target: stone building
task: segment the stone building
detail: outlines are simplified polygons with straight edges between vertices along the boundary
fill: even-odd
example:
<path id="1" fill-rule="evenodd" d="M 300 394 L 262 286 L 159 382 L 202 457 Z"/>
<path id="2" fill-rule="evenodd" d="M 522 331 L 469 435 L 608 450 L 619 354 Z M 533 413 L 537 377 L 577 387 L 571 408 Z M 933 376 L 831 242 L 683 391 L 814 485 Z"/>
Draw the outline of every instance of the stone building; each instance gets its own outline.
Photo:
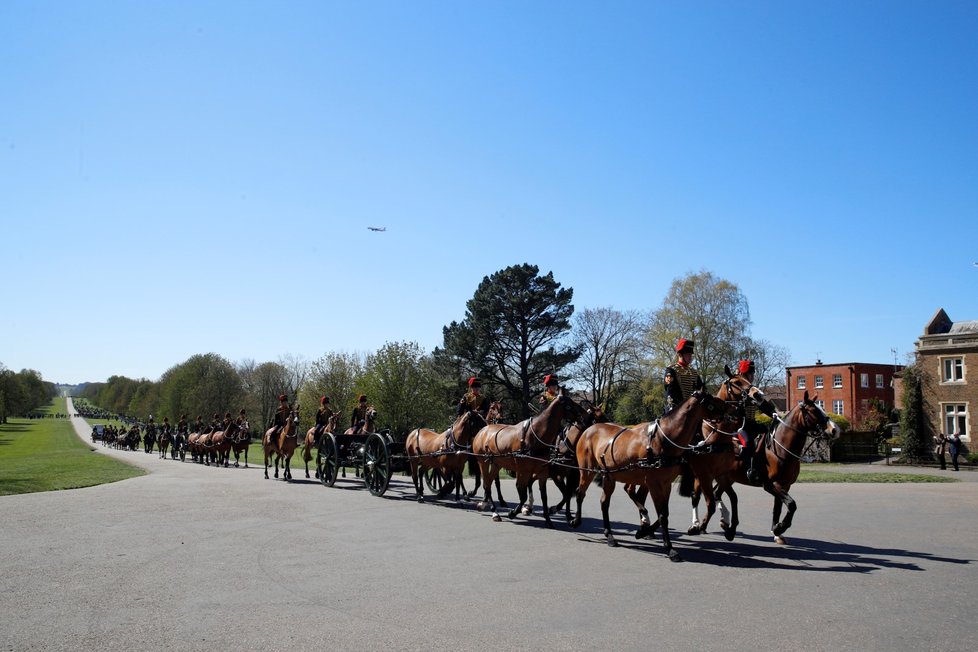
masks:
<path id="1" fill-rule="evenodd" d="M 978 406 L 978 320 L 953 322 L 943 309 L 939 309 L 926 325 L 923 333 L 916 343 L 916 360 L 921 373 L 924 419 L 929 436 L 958 432 L 964 442 L 970 445 L 972 431 L 971 408 Z"/>

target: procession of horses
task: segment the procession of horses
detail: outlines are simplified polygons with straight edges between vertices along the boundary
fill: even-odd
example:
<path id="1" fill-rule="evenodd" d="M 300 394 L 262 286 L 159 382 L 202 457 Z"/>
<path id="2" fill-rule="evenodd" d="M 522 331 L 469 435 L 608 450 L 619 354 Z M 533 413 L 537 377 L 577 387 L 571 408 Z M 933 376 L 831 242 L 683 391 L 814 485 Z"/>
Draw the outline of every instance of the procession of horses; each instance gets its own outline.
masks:
<path id="1" fill-rule="evenodd" d="M 335 414 L 325 426 L 300 432 L 298 411 L 292 408 L 282 426 L 267 429 L 262 438 L 266 479 L 274 466 L 274 477 L 292 480 L 291 459 L 299 449 L 309 478 L 309 462 L 315 460 L 315 475 L 324 486 L 331 486 L 350 469 L 374 495 L 383 496 L 395 471 L 410 473 L 416 501 L 425 503 L 425 486 L 439 499 L 453 498 L 460 505 L 483 491 L 475 506 L 499 521 L 498 507 L 508 507 L 500 492 L 499 475 L 504 469 L 514 478 L 518 502 L 505 513 L 511 519 L 533 513 L 533 484 L 538 488 L 545 526 L 554 527 L 551 516 L 562 511 L 570 528 L 580 527 L 583 501 L 591 487 L 599 487 L 603 534 L 609 546 L 618 546 L 609 519 L 609 502 L 620 482 L 639 513 L 635 538 L 650 540 L 659 529 L 667 558 L 680 561 L 669 534 L 669 502 L 673 485 L 679 478 L 679 494 L 691 499 L 693 521 L 686 534 L 704 534 L 719 504 L 720 528 L 728 541 L 734 539 L 739 521 L 736 484 L 760 487 L 773 497 L 772 532 L 775 542 L 786 543 L 782 535 L 791 525 L 797 504 L 788 492 L 797 479 L 808 443 L 837 438 L 838 427 L 806 391 L 804 399 L 781 416 L 750 380 L 725 368 L 725 378 L 715 396 L 699 388 L 677 407 L 656 421 L 627 426 L 607 422 L 602 407 L 573 396 L 563 388 L 534 416 L 514 425 L 498 423 L 500 403 L 493 403 L 487 414 L 465 409 L 444 433 L 418 427 L 401 438 L 373 427 L 377 412 L 371 407 L 363 429 L 338 432 Z M 187 453 L 198 464 L 229 467 L 232 452 L 236 468 L 243 452 L 245 468 L 251 437 L 247 421 L 242 420 L 189 433 L 149 423 L 143 427 L 143 450 L 151 454 L 157 446 L 160 457 L 184 460 Z M 740 433 L 747 406 L 767 406 L 772 426 L 764 437 L 758 437 L 756 454 L 765 462 L 760 478 L 749 478 Z M 138 424 L 103 440 L 103 444 L 136 451 L 140 442 Z M 552 507 L 548 501 L 547 480 L 557 488 L 561 500 Z M 466 467 L 477 485 L 470 493 L 465 490 Z M 653 522 L 645 502 L 650 497 L 656 518 Z M 699 518 L 699 500 L 705 502 L 705 516 Z M 720 497 L 729 497 L 729 511 Z"/>

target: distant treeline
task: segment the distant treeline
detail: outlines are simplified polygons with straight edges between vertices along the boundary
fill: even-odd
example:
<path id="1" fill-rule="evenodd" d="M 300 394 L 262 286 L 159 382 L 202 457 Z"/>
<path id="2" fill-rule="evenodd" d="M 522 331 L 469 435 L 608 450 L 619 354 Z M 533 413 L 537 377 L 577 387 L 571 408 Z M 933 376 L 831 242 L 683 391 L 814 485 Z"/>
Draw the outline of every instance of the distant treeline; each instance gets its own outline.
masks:
<path id="1" fill-rule="evenodd" d="M 40 373 L 29 369 L 13 372 L 0 363 L 0 423 L 7 423 L 8 417 L 16 417 L 29 416 L 31 412 L 48 404 L 56 394 L 55 384 L 43 380 Z"/>

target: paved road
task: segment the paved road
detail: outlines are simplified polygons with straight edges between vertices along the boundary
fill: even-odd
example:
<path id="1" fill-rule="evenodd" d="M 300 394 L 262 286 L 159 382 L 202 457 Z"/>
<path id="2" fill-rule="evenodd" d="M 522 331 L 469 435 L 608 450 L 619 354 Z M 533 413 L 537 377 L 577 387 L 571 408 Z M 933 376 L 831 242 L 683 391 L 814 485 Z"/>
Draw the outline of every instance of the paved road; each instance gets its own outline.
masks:
<path id="1" fill-rule="evenodd" d="M 716 534 L 673 537 L 686 563 L 669 563 L 657 542 L 638 542 L 623 534 L 616 550 L 604 545 L 595 495 L 589 495 L 582 529 L 546 531 L 539 516 L 497 523 L 471 509 L 413 501 L 409 481 L 396 480 L 386 497 L 376 499 L 354 482 L 328 489 L 303 479 L 291 484 L 262 479 L 262 469 L 213 469 L 130 452 L 101 451 L 149 468 L 149 475 L 91 489 L 1 497 L 0 642 L 4 650 L 443 649 L 646 650 L 650 649 L 965 650 L 978 648 L 973 623 L 978 535 L 978 483 L 915 485 L 800 485 L 793 492 L 800 506 L 787 546 L 774 545 L 767 533 L 771 501 L 758 490 L 742 490 L 742 534 L 732 544 Z M 618 492 L 611 512 L 619 531 L 633 529 L 635 511 Z M 687 525 L 686 501 L 672 496 L 673 524 Z M 512 483 L 504 483 L 504 494 L 515 496 Z"/>

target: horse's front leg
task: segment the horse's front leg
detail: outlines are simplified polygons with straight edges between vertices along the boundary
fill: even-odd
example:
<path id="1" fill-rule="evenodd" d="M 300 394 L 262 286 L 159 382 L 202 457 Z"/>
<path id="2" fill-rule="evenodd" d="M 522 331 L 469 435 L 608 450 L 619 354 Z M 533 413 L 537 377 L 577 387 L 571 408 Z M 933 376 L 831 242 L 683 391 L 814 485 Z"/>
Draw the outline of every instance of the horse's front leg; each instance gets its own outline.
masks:
<path id="1" fill-rule="evenodd" d="M 681 557 L 672 545 L 668 527 L 669 509 L 669 499 L 671 492 L 671 482 L 662 482 L 657 486 L 649 490 L 658 516 L 658 521 L 662 529 L 662 536 L 664 548 L 670 560 L 674 562 L 682 561 Z"/>
<path id="2" fill-rule="evenodd" d="M 544 473 L 538 481 L 541 497 L 541 505 L 547 528 L 553 528 L 555 527 L 551 519 L 551 513 L 548 504 L 548 498 L 546 485 L 548 478 L 548 473 Z"/>
<path id="3" fill-rule="evenodd" d="M 797 509 L 797 505 L 795 501 L 788 493 L 787 489 L 783 488 L 779 483 L 773 483 L 767 482 L 764 487 L 766 491 L 775 497 L 772 522 L 772 532 L 775 542 L 782 545 L 786 543 L 785 539 L 781 535 L 791 526 L 794 513 Z M 778 522 L 780 516 L 782 503 L 787 510 L 787 513 L 782 521 Z"/>
<path id="4" fill-rule="evenodd" d="M 411 463 L 412 480 L 414 484 L 416 492 L 416 498 L 418 503 L 423 503 L 425 502 L 423 493 L 424 489 L 423 471 L 421 467 L 420 461 L 411 460 L 410 465 Z"/>
<path id="5" fill-rule="evenodd" d="M 600 498 L 600 503 L 605 536 L 607 543 L 610 547 L 617 547 L 618 544 L 611 531 L 609 511 L 610 501 L 611 496 L 616 488 L 617 482 L 609 476 L 604 476 L 602 484 L 602 494 Z"/>
<path id="6" fill-rule="evenodd" d="M 731 484 L 722 484 L 718 482 L 715 488 L 715 496 L 721 511 L 721 520 L 720 525 L 726 539 L 731 542 L 735 537 L 736 531 L 739 524 L 739 506 L 738 497 Z M 730 509 L 728 514 L 727 509 L 722 500 L 724 494 L 728 494 L 730 501 Z"/>

